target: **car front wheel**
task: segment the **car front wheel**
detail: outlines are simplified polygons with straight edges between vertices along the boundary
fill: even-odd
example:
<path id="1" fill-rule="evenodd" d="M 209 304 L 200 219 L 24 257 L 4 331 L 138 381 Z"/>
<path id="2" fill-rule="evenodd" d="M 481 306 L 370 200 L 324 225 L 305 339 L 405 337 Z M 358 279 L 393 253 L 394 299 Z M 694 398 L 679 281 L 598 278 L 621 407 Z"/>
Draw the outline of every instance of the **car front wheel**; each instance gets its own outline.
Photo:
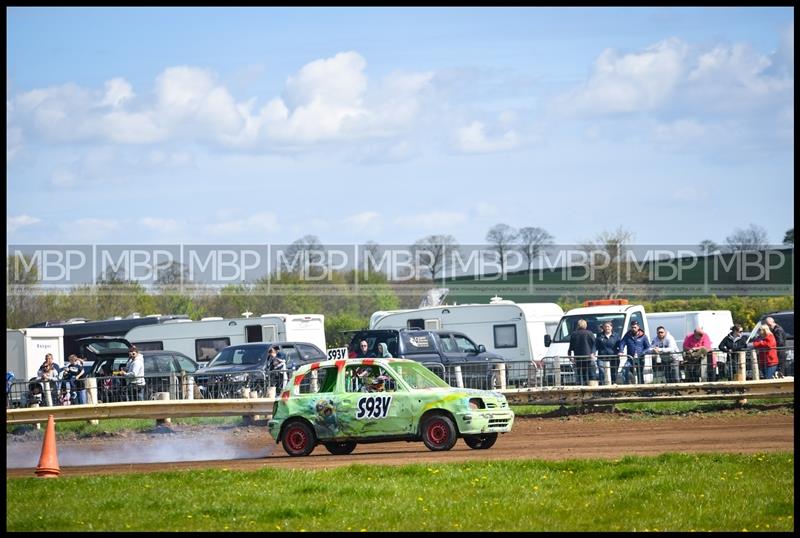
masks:
<path id="1" fill-rule="evenodd" d="M 308 455 L 313 451 L 316 441 L 314 432 L 310 426 L 304 422 L 298 420 L 294 420 L 286 426 L 282 439 L 282 444 L 286 452 L 291 456 L 304 456 Z"/>
<path id="2" fill-rule="evenodd" d="M 422 424 L 422 439 L 426 447 L 432 451 L 443 451 L 450 450 L 455 444 L 457 439 L 457 435 L 455 427 L 451 419 L 443 415 L 436 414 L 426 418 Z"/>
<path id="3" fill-rule="evenodd" d="M 464 438 L 465 443 L 472 449 L 488 449 L 494 445 L 498 437 L 498 433 L 487 433 L 489 434 L 465 435 Z"/>
<path id="4" fill-rule="evenodd" d="M 346 455 L 352 453 L 355 448 L 357 443 L 353 441 L 344 441 L 342 442 L 331 442 L 325 443 L 325 447 L 331 454 L 338 455 Z"/>

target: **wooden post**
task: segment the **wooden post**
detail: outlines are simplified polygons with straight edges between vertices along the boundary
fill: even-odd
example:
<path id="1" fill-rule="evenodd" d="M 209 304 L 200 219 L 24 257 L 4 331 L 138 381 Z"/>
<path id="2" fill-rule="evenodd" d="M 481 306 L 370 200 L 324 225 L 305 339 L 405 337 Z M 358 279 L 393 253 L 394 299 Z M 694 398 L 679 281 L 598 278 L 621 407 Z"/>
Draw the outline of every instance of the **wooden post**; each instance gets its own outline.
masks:
<path id="1" fill-rule="evenodd" d="M 562 382 L 561 377 L 561 357 L 557 355 L 554 359 L 554 386 L 561 386 Z"/>
<path id="2" fill-rule="evenodd" d="M 89 377 L 85 379 L 87 398 L 87 403 L 91 405 L 96 405 L 99 403 L 97 393 L 97 379 L 93 377 Z M 92 419 L 87 422 L 92 425 L 99 425 L 99 420 L 95 419 Z"/>
<path id="3" fill-rule="evenodd" d="M 155 394 L 156 400 L 163 400 L 170 401 L 170 392 L 159 392 Z M 163 419 L 156 419 L 156 425 L 168 424 L 167 425 L 171 424 L 171 418 L 165 418 Z"/>
<path id="4" fill-rule="evenodd" d="M 752 376 L 752 380 L 756 381 L 760 379 L 760 374 L 758 366 L 758 359 L 756 350 L 751 350 L 751 362 Z"/>
<path id="5" fill-rule="evenodd" d="M 454 372 L 456 379 L 456 387 L 459 388 L 463 388 L 464 386 L 462 374 L 461 367 L 457 365 L 457 366 L 454 367 Z"/>
<path id="6" fill-rule="evenodd" d="M 746 351 L 739 351 L 735 353 L 736 357 L 736 364 L 737 368 L 735 374 L 734 381 L 742 382 L 746 381 Z"/>

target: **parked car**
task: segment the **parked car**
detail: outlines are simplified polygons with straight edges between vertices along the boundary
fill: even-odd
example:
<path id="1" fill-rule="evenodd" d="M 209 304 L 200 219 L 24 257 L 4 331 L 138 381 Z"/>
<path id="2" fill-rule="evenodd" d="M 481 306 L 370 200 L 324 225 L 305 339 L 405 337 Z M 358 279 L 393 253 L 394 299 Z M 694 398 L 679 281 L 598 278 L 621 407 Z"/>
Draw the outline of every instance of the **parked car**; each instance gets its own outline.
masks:
<path id="1" fill-rule="evenodd" d="M 462 332 L 439 330 L 375 329 L 352 331 L 352 336 L 348 346 L 348 354 L 351 358 L 356 357 L 360 341 L 365 340 L 368 345 L 368 353 L 378 356 L 378 343 L 386 343 L 391 357 L 411 359 L 424 364 L 451 385 L 457 385 L 454 367 L 459 366 L 464 386 L 475 388 L 492 388 L 496 381 L 496 365 L 506 362 L 500 355 L 486 351 L 485 346 L 477 344 Z"/>
<path id="2" fill-rule="evenodd" d="M 325 352 L 313 344 L 302 342 L 260 342 L 229 346 L 220 351 L 208 364 L 201 368 L 195 378 L 205 397 L 217 398 L 243 397 L 245 389 L 258 392 L 262 396 L 266 394 L 268 387 L 282 387 L 294 369 L 301 365 L 313 362 L 323 361 L 327 359 Z M 267 350 L 274 345 L 278 347 L 286 363 L 286 371 L 273 371 L 267 359 Z"/>
<path id="3" fill-rule="evenodd" d="M 275 403 L 272 418 L 268 423 L 270 435 L 291 456 L 304 456 L 310 454 L 317 444 L 323 444 L 330 453 L 340 455 L 352 453 L 357 444 L 399 440 L 421 441 L 432 451 L 450 450 L 460 437 L 472 449 L 487 449 L 494 445 L 499 434 L 511 431 L 515 417 L 502 393 L 473 389 L 453 388 L 419 362 L 413 360 L 376 358 L 362 359 L 329 360 L 300 367 Z"/>
<path id="4" fill-rule="evenodd" d="M 129 398 L 127 379 L 121 375 L 121 367 L 125 366 L 128 360 L 128 353 L 131 346 L 127 339 L 120 337 L 86 337 L 78 340 L 82 355 L 85 359 L 84 367 L 88 377 L 98 377 L 97 389 L 99 401 L 106 402 L 123 401 Z M 182 398 L 182 386 L 170 387 L 172 373 L 179 377 L 182 372 L 192 374 L 199 369 L 198 363 L 182 353 L 168 350 L 140 351 L 143 357 L 146 386 L 145 399 L 151 399 L 157 392 L 172 392 L 176 398 Z"/>

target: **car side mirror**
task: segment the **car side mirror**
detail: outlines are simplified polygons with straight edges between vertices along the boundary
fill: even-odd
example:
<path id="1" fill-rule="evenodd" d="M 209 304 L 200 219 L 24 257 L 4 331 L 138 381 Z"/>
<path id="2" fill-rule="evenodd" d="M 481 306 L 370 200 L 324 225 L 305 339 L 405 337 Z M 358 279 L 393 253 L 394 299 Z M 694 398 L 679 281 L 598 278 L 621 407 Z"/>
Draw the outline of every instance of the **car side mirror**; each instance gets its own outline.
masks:
<path id="1" fill-rule="evenodd" d="M 484 353 L 486 352 L 486 348 L 485 345 L 481 344 L 479 344 L 478 347 L 478 352 L 480 353 Z"/>
<path id="2" fill-rule="evenodd" d="M 549 347 L 551 344 L 551 338 L 549 334 L 545 334 L 544 337 L 544 343 L 545 347 Z"/>

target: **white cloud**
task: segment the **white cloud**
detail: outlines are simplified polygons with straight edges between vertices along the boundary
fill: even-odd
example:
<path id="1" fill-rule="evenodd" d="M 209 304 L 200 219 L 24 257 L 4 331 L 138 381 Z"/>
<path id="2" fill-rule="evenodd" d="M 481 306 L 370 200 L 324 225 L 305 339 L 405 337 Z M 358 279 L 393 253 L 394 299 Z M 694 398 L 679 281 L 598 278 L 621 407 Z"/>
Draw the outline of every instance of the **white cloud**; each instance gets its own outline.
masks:
<path id="1" fill-rule="evenodd" d="M 8 231 L 12 233 L 23 227 L 39 223 L 41 219 L 24 214 L 17 216 L 11 216 L 7 217 L 7 227 Z"/>
<path id="2" fill-rule="evenodd" d="M 248 231 L 260 233 L 274 233 L 280 229 L 277 216 L 272 213 L 256 213 L 244 219 L 237 219 L 219 222 L 211 224 L 205 226 L 206 231 L 211 234 L 219 236 L 241 234 Z"/>
<path id="3" fill-rule="evenodd" d="M 511 150 L 519 146 L 519 140 L 516 132 L 512 130 L 504 132 L 498 136 L 490 137 L 486 132 L 486 127 L 483 122 L 475 121 L 468 126 L 457 129 L 455 136 L 455 147 L 460 151 L 467 153 L 490 153 Z"/>
<path id="4" fill-rule="evenodd" d="M 119 107 L 125 102 L 135 97 L 131 85 L 124 78 L 115 78 L 105 82 L 106 93 L 100 105 L 110 106 L 115 108 Z"/>
<path id="5" fill-rule="evenodd" d="M 402 216 L 394 219 L 394 223 L 400 227 L 429 230 L 433 232 L 445 229 L 452 229 L 453 227 L 465 222 L 467 219 L 466 214 L 454 212 L 432 212 L 420 214 Z"/>
<path id="6" fill-rule="evenodd" d="M 24 139 L 22 131 L 19 127 L 7 127 L 7 161 L 12 161 L 22 150 L 24 143 Z"/>
<path id="7" fill-rule="evenodd" d="M 343 219 L 344 224 L 353 231 L 377 231 L 380 227 L 380 214 L 373 211 L 367 211 L 352 215 L 351 215 Z"/>
<path id="8" fill-rule="evenodd" d="M 574 113 L 582 115 L 599 115 L 653 110 L 669 99 L 682 77 L 685 70 L 684 62 L 688 51 L 687 45 L 674 37 L 653 45 L 642 52 L 620 55 L 612 49 L 606 49 L 596 60 L 592 75 L 583 86 L 556 100 L 555 107 L 565 113 Z"/>
<path id="9" fill-rule="evenodd" d="M 53 171 L 51 178 L 51 184 L 56 187 L 72 187 L 76 185 L 77 175 L 73 172 L 64 168 L 58 168 Z"/>
<path id="10" fill-rule="evenodd" d="M 178 231 L 183 227 L 181 223 L 174 219 L 169 219 L 153 217 L 145 217 L 141 219 L 141 223 L 148 228 L 161 233 L 174 233 Z"/>

